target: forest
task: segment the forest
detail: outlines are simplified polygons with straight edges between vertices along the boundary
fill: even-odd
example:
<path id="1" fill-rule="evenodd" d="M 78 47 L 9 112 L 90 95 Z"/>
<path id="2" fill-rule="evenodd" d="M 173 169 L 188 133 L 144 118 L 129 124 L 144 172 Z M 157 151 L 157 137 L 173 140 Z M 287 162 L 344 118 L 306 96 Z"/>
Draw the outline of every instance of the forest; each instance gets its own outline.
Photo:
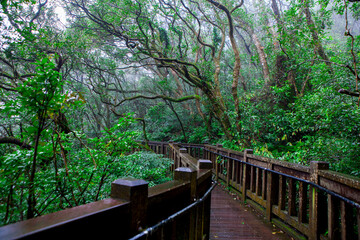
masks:
<path id="1" fill-rule="evenodd" d="M 313 161 L 328 161 L 332 170 L 360 177 L 360 94 L 359 90 L 360 26 L 360 0 L 354 0 L 215 0 L 1 0 L 0 25 L 0 226 L 109 197 L 110 183 L 119 177 L 130 176 L 147 180 L 151 186 L 170 180 L 170 161 L 147 150 L 146 141 L 170 141 L 196 143 L 222 144 L 226 148 L 238 150 L 253 149 L 255 154 L 306 165 Z M 134 153 L 135 148 L 145 149 Z"/>

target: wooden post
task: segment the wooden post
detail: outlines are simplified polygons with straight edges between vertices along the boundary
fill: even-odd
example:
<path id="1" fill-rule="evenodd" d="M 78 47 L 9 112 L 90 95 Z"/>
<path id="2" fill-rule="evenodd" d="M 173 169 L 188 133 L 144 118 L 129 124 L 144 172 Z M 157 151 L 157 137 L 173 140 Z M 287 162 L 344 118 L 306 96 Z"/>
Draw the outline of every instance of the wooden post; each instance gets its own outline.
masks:
<path id="1" fill-rule="evenodd" d="M 187 153 L 187 149 L 185 148 L 180 148 L 179 151 L 181 153 Z"/>
<path id="2" fill-rule="evenodd" d="M 353 207 L 345 202 L 344 201 L 340 201 L 341 217 L 341 239 L 356 239 L 355 236 L 354 229 L 354 225 L 356 222 L 354 218 L 353 217 Z"/>
<path id="3" fill-rule="evenodd" d="M 219 170 L 220 172 L 219 166 L 220 168 L 218 160 L 218 155 L 214 154 L 213 153 L 215 165 L 215 171 L 216 181 L 218 181 L 219 177 Z M 218 146 L 216 146 L 216 153 L 219 153 Z"/>
<path id="4" fill-rule="evenodd" d="M 230 159 L 226 159 L 226 184 L 228 188 L 230 184 L 230 177 L 232 169 L 231 166 L 231 161 Z"/>
<path id="5" fill-rule="evenodd" d="M 288 214 L 291 216 L 295 216 L 297 215 L 296 208 L 296 181 L 291 178 L 289 178 L 288 189 Z"/>
<path id="6" fill-rule="evenodd" d="M 182 157 L 182 155 L 180 154 L 187 153 L 187 149 L 185 148 L 180 148 L 179 151 L 180 152 L 179 159 L 180 164 L 179 167 L 187 167 L 187 166 L 183 164 Z"/>
<path id="7" fill-rule="evenodd" d="M 198 169 L 212 169 L 212 162 L 210 160 L 204 159 L 199 159 L 198 162 Z"/>
<path id="8" fill-rule="evenodd" d="M 246 191 L 249 185 L 250 175 L 249 173 L 250 167 L 246 165 L 248 164 L 244 164 L 243 169 L 243 174 L 242 191 L 242 201 L 246 202 Z M 253 150 L 251 149 L 246 149 L 244 152 L 244 162 L 248 162 L 247 155 L 249 154 L 253 154 Z"/>
<path id="9" fill-rule="evenodd" d="M 197 234 L 196 239 L 198 240 L 209 239 L 210 229 L 210 212 L 211 200 L 211 196 L 207 196 L 209 197 L 201 204 L 197 207 L 197 224 L 196 230 Z M 198 162 L 198 168 L 199 170 L 206 169 L 211 170 L 212 168 L 212 162 L 209 160 L 203 159 L 199 159 Z M 211 176 L 209 176 L 207 184 L 208 189 L 211 185 Z"/>
<path id="10" fill-rule="evenodd" d="M 307 186 L 309 185 L 303 182 L 299 182 L 299 208 L 298 221 L 301 223 L 307 223 L 307 207 L 308 193 Z"/>
<path id="11" fill-rule="evenodd" d="M 277 174 L 266 171 L 264 174 L 264 178 L 266 173 L 267 177 L 266 186 L 267 193 L 266 191 L 266 219 L 271 222 L 272 216 L 272 205 L 278 202 L 279 190 L 279 177 Z M 268 169 L 272 170 L 273 166 L 270 162 L 268 165 Z"/>
<path id="12" fill-rule="evenodd" d="M 148 195 L 148 183 L 145 181 L 132 178 L 122 178 L 124 179 L 119 179 L 112 182 L 111 187 L 111 198 L 117 198 L 126 200 L 130 202 L 130 207 L 129 211 L 130 213 L 128 238 L 138 233 L 146 226 L 147 222 L 147 217 Z"/>
<path id="13" fill-rule="evenodd" d="M 340 200 L 337 198 L 329 194 L 328 195 L 328 239 L 332 240 L 336 239 L 340 239 L 340 229 L 339 225 L 340 211 Z"/>
<path id="14" fill-rule="evenodd" d="M 320 239 L 320 235 L 326 226 L 327 220 L 326 202 L 318 191 L 319 190 L 312 186 L 310 188 L 310 208 L 309 225 L 310 229 L 309 240 L 315 240 Z M 329 170 L 329 163 L 316 161 L 312 161 L 310 164 L 310 180 L 318 185 L 319 179 L 318 175 L 320 170 Z"/>
<path id="15" fill-rule="evenodd" d="M 262 170 L 262 199 L 264 200 L 268 199 L 266 198 L 266 194 L 267 178 L 267 172 L 264 170 Z"/>
<path id="16" fill-rule="evenodd" d="M 281 210 L 285 210 L 286 198 L 286 177 L 279 175 L 279 184 L 278 189 L 279 187 L 279 192 L 278 203 L 279 211 Z"/>
<path id="17" fill-rule="evenodd" d="M 191 203 L 196 200 L 196 196 L 197 190 L 196 192 L 197 182 L 197 171 L 194 170 L 190 168 L 180 167 L 182 168 L 177 168 L 174 172 L 174 180 L 185 181 L 185 182 L 190 181 L 191 190 L 190 191 L 190 203 Z M 190 215 L 188 224 L 189 228 L 189 239 L 195 239 L 196 233 L 195 234 L 196 216 L 196 209 L 190 211 Z M 186 224 L 188 223 L 183 223 Z"/>

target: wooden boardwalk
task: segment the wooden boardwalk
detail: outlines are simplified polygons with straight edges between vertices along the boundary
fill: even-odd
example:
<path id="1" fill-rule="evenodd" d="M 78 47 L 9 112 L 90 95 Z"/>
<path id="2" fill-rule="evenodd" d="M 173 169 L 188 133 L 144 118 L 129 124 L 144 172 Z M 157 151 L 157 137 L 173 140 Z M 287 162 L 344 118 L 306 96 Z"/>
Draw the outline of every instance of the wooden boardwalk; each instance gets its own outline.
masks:
<path id="1" fill-rule="evenodd" d="M 234 197 L 220 187 L 222 186 L 218 186 L 212 191 L 211 204 L 210 236 L 211 240 L 231 239 L 232 240 L 244 239 L 248 240 L 257 239 L 275 240 L 292 239 L 290 237 L 278 229 L 274 227 L 269 223 L 265 222 L 260 216 L 257 216 L 254 210 L 241 204 L 235 195 Z"/>

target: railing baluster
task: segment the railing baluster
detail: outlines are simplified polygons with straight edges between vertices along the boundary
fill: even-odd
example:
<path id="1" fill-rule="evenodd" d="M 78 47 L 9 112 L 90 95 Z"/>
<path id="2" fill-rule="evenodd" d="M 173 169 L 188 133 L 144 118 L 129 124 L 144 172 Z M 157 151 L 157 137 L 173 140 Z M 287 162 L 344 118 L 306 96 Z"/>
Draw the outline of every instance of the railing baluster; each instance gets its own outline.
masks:
<path id="1" fill-rule="evenodd" d="M 267 179 L 267 175 L 265 170 L 262 170 L 262 199 L 266 200 L 267 199 L 266 197 L 266 193 Z"/>
<path id="2" fill-rule="evenodd" d="M 261 196 L 262 190 L 262 178 L 261 180 L 262 176 L 262 170 L 258 168 L 256 168 L 256 194 L 257 196 Z"/>
<path id="3" fill-rule="evenodd" d="M 288 181 L 289 190 L 288 199 L 288 214 L 291 216 L 295 216 L 296 214 L 296 181 L 291 178 L 289 178 Z"/>
<path id="4" fill-rule="evenodd" d="M 353 213 L 353 208 L 348 204 L 343 201 L 340 201 L 341 217 L 341 239 L 355 239 L 354 232 L 354 227 L 353 222 L 354 224 Z"/>
<path id="5" fill-rule="evenodd" d="M 231 161 L 232 163 L 232 167 L 231 178 L 232 182 L 236 182 L 236 174 L 237 176 L 236 169 L 236 161 L 232 159 Z M 230 154 L 229 154 L 230 156 L 232 155 Z"/>
<path id="6" fill-rule="evenodd" d="M 227 162 L 226 163 L 226 180 L 227 188 L 230 184 L 231 174 L 232 170 L 231 168 L 232 164 L 231 163 L 231 159 L 226 158 Z"/>
<path id="7" fill-rule="evenodd" d="M 340 207 L 340 203 L 339 199 L 329 194 L 328 195 L 328 237 L 330 240 L 335 239 L 339 239 L 340 237 L 340 229 L 339 225 L 340 211 L 339 212 Z"/>
<path id="8" fill-rule="evenodd" d="M 244 173 L 243 169 L 245 164 L 241 163 L 239 163 L 239 182 L 240 188 L 241 188 L 243 181 L 243 173 Z M 240 190 L 241 192 L 241 189 Z"/>
<path id="9" fill-rule="evenodd" d="M 251 192 L 255 192 L 256 176 L 256 170 L 254 166 L 250 166 L 250 190 Z"/>
<path id="10" fill-rule="evenodd" d="M 279 187 L 278 189 L 279 183 L 279 177 L 277 174 L 269 172 L 267 172 L 267 193 L 266 212 L 266 217 L 268 221 L 272 221 L 271 220 L 273 214 L 272 210 L 272 206 L 277 203 L 278 203 L 279 193 Z"/>
<path id="11" fill-rule="evenodd" d="M 319 192 L 317 188 L 311 185 L 310 190 L 310 211 L 309 216 L 310 214 L 309 221 L 310 232 L 309 239 L 312 240 L 319 239 L 321 234 L 322 234 L 326 231 L 327 219 L 327 200 L 322 192 Z M 310 163 L 310 180 L 316 184 L 320 183 L 319 182 L 319 170 L 329 170 L 329 163 L 314 161 Z"/>
<path id="12" fill-rule="evenodd" d="M 278 204 L 279 210 L 285 210 L 286 191 L 286 177 L 285 177 L 281 175 L 279 177 L 279 193 Z"/>
<path id="13" fill-rule="evenodd" d="M 242 199 L 245 203 L 246 199 L 246 190 L 249 189 L 250 185 L 250 166 L 247 166 L 247 164 L 243 164 L 242 169 L 243 167 L 242 175 L 243 173 L 242 184 Z M 251 149 L 246 149 L 244 153 L 244 162 L 248 162 L 247 155 L 248 154 L 252 154 L 253 152 L 253 150 Z"/>
<path id="14" fill-rule="evenodd" d="M 307 190 L 307 186 L 309 185 L 303 182 L 299 182 L 299 208 L 298 221 L 301 223 L 307 223 L 307 195 L 308 197 Z"/>

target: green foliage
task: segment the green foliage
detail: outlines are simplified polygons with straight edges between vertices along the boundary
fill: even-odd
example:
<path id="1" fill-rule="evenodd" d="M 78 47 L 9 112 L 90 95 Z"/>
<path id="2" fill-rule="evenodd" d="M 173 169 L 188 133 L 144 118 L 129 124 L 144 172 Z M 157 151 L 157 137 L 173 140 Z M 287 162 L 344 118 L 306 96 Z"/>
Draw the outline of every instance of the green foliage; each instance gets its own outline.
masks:
<path id="1" fill-rule="evenodd" d="M 36 74 L 20 84 L 16 89 L 19 94 L 16 99 L 7 102 L 4 109 L 10 116 L 16 115 L 23 112 L 27 112 L 37 117 L 45 111 L 48 116 L 59 110 L 65 97 L 61 94 L 63 82 L 61 80 L 61 76 L 59 72 L 54 70 L 55 64 L 45 57 L 35 63 L 36 67 Z"/>
<path id="2" fill-rule="evenodd" d="M 26 200 L 29 194 L 27 190 L 30 186 L 34 186 L 36 197 L 36 213 L 40 215 L 52 212 L 109 197 L 111 184 L 116 179 L 129 176 L 147 180 L 151 186 L 170 180 L 170 169 L 171 161 L 156 154 L 145 152 L 138 152 L 128 155 L 139 145 L 133 140 L 139 133 L 130 130 L 135 121 L 130 115 L 119 119 L 118 123 L 102 132 L 102 136 L 91 138 L 80 132 L 73 132 L 68 134 L 54 132 L 50 129 L 45 130 L 38 148 L 36 175 L 34 182 L 30 184 L 28 176 L 32 165 L 34 150 L 22 150 L 8 151 L 0 157 L 1 186 L 0 213 L 1 225 L 20 220 L 26 211 L 27 205 Z"/>
<path id="3" fill-rule="evenodd" d="M 73 151 L 68 155 L 69 161 L 66 169 L 63 162 L 55 159 L 46 165 L 44 161 L 38 172 L 38 176 L 35 184 L 37 196 L 37 212 L 42 215 L 48 213 L 109 197 L 111 185 L 111 182 L 117 179 L 125 177 L 132 177 L 145 180 L 149 182 L 149 186 L 153 186 L 171 180 L 170 169 L 171 161 L 156 154 L 147 152 L 139 152 L 129 155 L 124 155 L 113 157 L 94 154 L 99 166 L 95 169 L 90 160 L 89 162 L 90 157 L 87 151 L 80 149 Z M 24 214 L 26 207 L 26 200 L 28 192 L 23 190 L 28 186 L 27 173 L 31 163 L 32 152 L 25 150 L 19 150 L 1 157 L 0 171 L 3 177 L 0 180 L 1 187 L 0 225 L 4 225 L 21 219 Z M 45 161 L 52 152 L 45 150 L 52 147 L 47 145 L 40 148 L 39 157 Z"/>

